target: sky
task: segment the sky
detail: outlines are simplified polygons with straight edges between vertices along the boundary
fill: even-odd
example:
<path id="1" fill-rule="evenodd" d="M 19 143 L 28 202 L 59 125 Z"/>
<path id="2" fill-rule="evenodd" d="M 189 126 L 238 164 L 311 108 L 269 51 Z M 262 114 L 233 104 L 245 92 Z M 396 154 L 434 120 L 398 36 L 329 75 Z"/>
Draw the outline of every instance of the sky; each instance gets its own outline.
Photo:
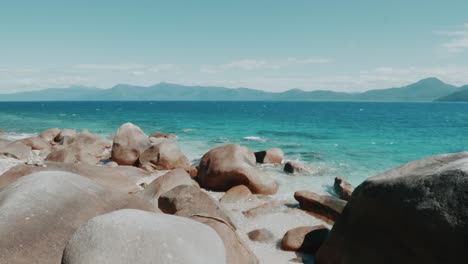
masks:
<path id="1" fill-rule="evenodd" d="M 234 1 L 210 0 L 161 1 L 157 0 L 109 1 L 29 0 L 0 0 L 0 93 L 4 93 L 79 85 L 108 88 L 121 83 L 146 86 L 162 82 L 169 82 L 181 84 L 255 88 L 268 91 L 282 91 L 294 88 L 309 90 L 359 91 L 402 86 L 427 77 L 437 77 L 446 82 L 456 85 L 468 84 L 468 0 L 426 1 L 384 1 L 372 0 L 336 1 L 292 0 L 288 1 L 238 0 Z"/>

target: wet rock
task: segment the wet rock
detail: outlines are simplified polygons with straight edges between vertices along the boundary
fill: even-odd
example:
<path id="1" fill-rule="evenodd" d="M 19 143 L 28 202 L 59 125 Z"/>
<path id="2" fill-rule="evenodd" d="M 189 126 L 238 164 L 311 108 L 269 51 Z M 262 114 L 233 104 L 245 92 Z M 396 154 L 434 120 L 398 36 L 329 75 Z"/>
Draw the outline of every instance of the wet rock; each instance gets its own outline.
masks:
<path id="1" fill-rule="evenodd" d="M 262 229 L 258 229 L 251 231 L 247 234 L 250 240 L 260 242 L 269 243 L 274 241 L 275 239 L 275 237 L 273 233 L 267 229 L 263 228 Z"/>
<path id="2" fill-rule="evenodd" d="M 319 195 L 315 193 L 308 191 L 299 191 L 294 193 L 294 197 L 299 203 L 301 208 L 308 211 L 312 213 L 317 217 L 332 223 L 336 221 L 341 214 L 343 210 L 346 205 L 346 201 L 337 198 L 332 196 L 326 195 Z"/>
<path id="3" fill-rule="evenodd" d="M 230 189 L 221 197 L 220 202 L 223 203 L 233 203 L 247 201 L 250 197 L 251 199 L 252 194 L 249 188 L 248 188 L 244 185 L 240 185 L 233 187 Z"/>
<path id="4" fill-rule="evenodd" d="M 116 162 L 120 165 L 135 165 L 141 153 L 149 147 L 150 143 L 148 138 L 146 134 L 137 126 L 131 123 L 124 123 L 118 130 L 114 138 L 112 149 L 112 160 Z"/>
<path id="5" fill-rule="evenodd" d="M 309 166 L 303 163 L 295 161 L 289 161 L 285 163 L 284 167 L 284 171 L 288 173 L 297 174 L 311 174 L 315 173 L 315 170 Z"/>
<path id="6" fill-rule="evenodd" d="M 312 254 L 315 254 L 319 247 L 323 244 L 329 233 L 329 229 L 322 225 L 316 226 L 303 226 L 292 229 L 286 232 L 281 241 L 281 249 L 287 251 L 294 251 Z"/>
<path id="7" fill-rule="evenodd" d="M 112 190 L 96 183 L 84 177 L 74 174 L 56 171 L 34 173 L 19 179 L 1 190 L 0 195 L 0 258 L 2 263 L 28 264 L 33 263 L 60 263 L 63 250 L 67 242 L 78 228 L 92 217 L 119 209 L 130 208 L 152 211 L 156 210 L 153 206 L 138 198 Z"/>
<path id="8" fill-rule="evenodd" d="M 218 191 L 226 191 L 235 186 L 240 185 L 246 185 L 253 193 L 264 194 L 273 194 L 277 192 L 278 186 L 275 180 L 266 175 L 255 167 L 255 156 L 251 151 L 246 148 L 236 144 L 231 144 L 212 149 L 203 156 L 199 165 L 197 179 L 202 187 Z"/>
<path id="9" fill-rule="evenodd" d="M 163 194 L 159 198 L 158 203 L 159 209 L 165 213 L 171 214 L 175 214 L 179 216 L 190 217 L 194 215 L 199 215 L 212 217 L 221 219 L 233 228 L 235 227 L 228 212 L 216 201 L 198 187 L 190 185 L 180 185 Z"/>
<path id="10" fill-rule="evenodd" d="M 333 188 L 335 193 L 337 194 L 339 198 L 344 200 L 349 201 L 351 197 L 353 190 L 354 192 L 354 187 L 348 182 L 342 178 L 340 177 L 336 177 L 335 179 Z"/>
<path id="11" fill-rule="evenodd" d="M 356 263 L 364 264 L 377 263 L 385 264 L 396 263 L 408 264 L 413 263 L 464 263 L 468 257 L 468 253 L 466 249 L 468 233 L 468 152 L 440 155 L 412 162 L 370 178 L 357 187 L 353 193 L 352 198 L 333 227 L 329 237 L 316 254 L 316 263 L 321 264 Z"/>
<path id="12" fill-rule="evenodd" d="M 187 170 L 191 167 L 187 158 L 181 151 L 178 145 L 172 142 L 165 142 L 153 145 L 147 149 L 140 155 L 139 160 L 140 165 L 147 165 L 151 166 L 155 170 L 169 170 L 177 168 L 182 168 Z"/>
<path id="13" fill-rule="evenodd" d="M 284 158 L 284 154 L 282 150 L 278 148 L 274 148 L 266 150 L 263 151 L 255 152 L 256 161 L 259 163 L 266 163 L 281 164 Z"/>
<path id="14" fill-rule="evenodd" d="M 139 263 L 147 264 L 154 263 L 168 264 L 179 263 L 211 264 L 226 263 L 226 256 L 223 242 L 217 234 L 209 227 L 192 220 L 176 216 L 146 212 L 138 210 L 125 209 L 95 217 L 79 228 L 68 243 L 63 254 L 62 264 L 101 263 L 116 264 Z"/>

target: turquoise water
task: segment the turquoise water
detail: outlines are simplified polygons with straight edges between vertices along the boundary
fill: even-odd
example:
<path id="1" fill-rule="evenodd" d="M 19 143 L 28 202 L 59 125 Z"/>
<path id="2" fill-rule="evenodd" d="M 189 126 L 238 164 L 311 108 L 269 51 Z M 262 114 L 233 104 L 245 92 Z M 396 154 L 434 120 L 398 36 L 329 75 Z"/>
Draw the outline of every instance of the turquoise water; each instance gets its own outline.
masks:
<path id="1" fill-rule="evenodd" d="M 213 147 L 230 143 L 239 143 L 247 146 L 255 151 L 273 147 L 281 147 L 288 159 L 305 161 L 320 172 L 314 175 L 294 177 L 279 173 L 281 168 L 277 167 L 267 168 L 269 172 L 275 173 L 281 183 L 297 189 L 318 188 L 326 189 L 336 175 L 349 179 L 354 184 L 358 184 L 368 177 L 413 160 L 436 154 L 468 150 L 468 104 L 430 103 L 380 103 L 346 102 L 55 102 L 11 103 L 0 103 L 0 129 L 9 132 L 8 136 L 26 133 L 36 133 L 51 127 L 63 127 L 81 129 L 87 128 L 92 132 L 104 135 L 113 134 L 122 123 L 131 122 L 141 127 L 148 134 L 155 131 L 163 131 L 178 135 L 180 145 L 189 158 L 196 160 Z"/>

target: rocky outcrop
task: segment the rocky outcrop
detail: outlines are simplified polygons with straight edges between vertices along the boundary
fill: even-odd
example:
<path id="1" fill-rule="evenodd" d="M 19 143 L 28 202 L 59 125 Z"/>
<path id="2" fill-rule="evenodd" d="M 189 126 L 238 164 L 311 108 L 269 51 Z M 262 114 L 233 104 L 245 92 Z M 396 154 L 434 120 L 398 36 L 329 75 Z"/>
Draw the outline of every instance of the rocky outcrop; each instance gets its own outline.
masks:
<path id="1" fill-rule="evenodd" d="M 138 184 L 145 177 L 151 176 L 150 174 L 138 168 L 127 166 L 121 166 L 117 168 L 107 167 L 101 167 L 92 165 L 80 164 L 64 163 L 46 162 L 45 167 L 41 166 L 27 165 L 23 164 L 15 166 L 0 176 L 0 189 L 14 182 L 19 178 L 36 172 L 45 171 L 59 171 L 73 173 L 87 178 L 97 183 L 110 188 L 121 191 L 125 193 L 140 191 Z"/>
<path id="2" fill-rule="evenodd" d="M 256 161 L 259 163 L 264 163 L 281 164 L 284 158 L 284 154 L 282 150 L 278 148 L 274 148 L 266 150 L 263 151 L 255 152 Z"/>
<path id="3" fill-rule="evenodd" d="M 319 195 L 315 193 L 308 191 L 299 191 L 294 194 L 294 198 L 299 202 L 301 208 L 308 211 L 313 214 L 317 217 L 328 222 L 328 223 L 332 223 L 336 221 L 342 212 L 347 202 L 332 196 L 326 195 Z"/>
<path id="4" fill-rule="evenodd" d="M 269 243 L 274 241 L 275 239 L 275 237 L 273 233 L 267 229 L 263 228 L 262 229 L 258 229 L 250 231 L 247 235 L 248 235 L 249 239 L 253 241 L 260 242 Z"/>
<path id="5" fill-rule="evenodd" d="M 146 186 L 144 190 L 140 193 L 138 195 L 144 199 L 156 205 L 157 206 L 160 195 L 165 193 L 173 189 L 178 186 L 183 185 L 192 185 L 197 186 L 197 183 L 193 180 L 191 178 L 185 170 L 181 169 L 174 169 L 159 177 Z"/>
<path id="6" fill-rule="evenodd" d="M 284 168 L 284 172 L 295 174 L 314 174 L 316 171 L 314 169 L 307 165 L 303 163 L 295 161 L 289 161 L 285 163 Z"/>
<path id="7" fill-rule="evenodd" d="M 155 170 L 169 170 L 177 168 L 182 168 L 186 170 L 190 170 L 190 165 L 187 157 L 183 154 L 178 145 L 173 142 L 164 142 L 154 145 L 153 145 L 144 151 L 139 157 L 139 164 L 143 166 L 148 165 Z"/>
<path id="8" fill-rule="evenodd" d="M 255 167 L 255 156 L 251 151 L 246 148 L 236 144 L 231 144 L 212 149 L 203 156 L 199 164 L 197 178 L 201 186 L 210 189 L 218 191 L 226 191 L 235 186 L 240 185 L 246 185 L 253 193 L 266 194 L 273 194 L 277 192 L 278 184 L 274 180 L 263 173 Z"/>
<path id="9" fill-rule="evenodd" d="M 153 211 L 155 210 L 153 206 L 138 198 L 127 195 L 102 186 L 84 177 L 74 174 L 63 172 L 54 171 L 52 172 L 37 172 L 21 178 L 1 190 L 0 195 L 0 258 L 2 263 L 28 264 L 33 263 L 45 264 L 52 263 L 60 263 L 63 250 L 67 242 L 78 228 L 92 217 L 119 209 L 130 208 Z"/>
<path id="10" fill-rule="evenodd" d="M 150 143 L 148 138 L 146 134 L 137 126 L 131 123 L 124 123 L 118 130 L 113 140 L 112 151 L 112 160 L 116 162 L 120 165 L 135 165 L 141 153 L 149 147 Z"/>
<path id="11" fill-rule="evenodd" d="M 294 251 L 312 254 L 315 254 L 316 252 L 323 243 L 327 237 L 329 232 L 329 229 L 322 225 L 316 226 L 303 226 L 292 229 L 286 232 L 281 241 L 281 249 L 287 251 Z"/>
<path id="12" fill-rule="evenodd" d="M 139 210 L 125 209 L 95 217 L 79 228 L 68 243 L 63 254 L 62 264 L 73 264 L 90 263 L 113 264 L 141 263 L 146 264 L 154 263 L 167 264 L 179 263 L 212 264 L 226 263 L 226 256 L 222 239 L 209 227 L 189 219 L 169 215 L 152 213 Z"/>
<path id="13" fill-rule="evenodd" d="M 228 212 L 216 201 L 198 187 L 191 185 L 180 185 L 165 193 L 160 196 L 158 202 L 159 209 L 165 213 L 171 214 L 175 214 L 179 216 L 190 217 L 194 215 L 199 215 L 217 218 L 217 219 L 221 219 L 230 226 L 235 229 L 235 226 Z"/>
<path id="14" fill-rule="evenodd" d="M 334 182 L 333 189 L 336 194 L 340 199 L 348 201 L 350 200 L 353 190 L 354 192 L 354 187 L 348 182 L 342 178 L 340 177 L 336 177 Z"/>
<path id="15" fill-rule="evenodd" d="M 97 135 L 92 134 L 85 130 L 78 135 L 74 137 L 68 137 L 66 141 L 63 141 L 61 145 L 56 146 L 52 151 L 46 158 L 47 161 L 55 162 L 72 163 L 79 163 L 95 165 L 102 159 L 106 158 L 105 153 L 106 149 L 110 148 L 110 143 Z"/>
<path id="16" fill-rule="evenodd" d="M 383 264 L 398 263 L 406 264 L 415 263 L 464 263 L 468 258 L 467 244 L 468 232 L 468 152 L 454 154 L 440 155 L 412 162 L 379 175 L 370 178 L 356 188 L 349 202 L 336 223 L 333 227 L 329 237 L 316 254 L 316 263 L 321 264 L 356 263 L 362 264 L 379 263 Z"/>
<path id="17" fill-rule="evenodd" d="M 239 185 L 234 187 L 233 187 L 226 192 L 220 199 L 221 204 L 222 203 L 231 203 L 242 202 L 246 201 L 253 196 L 252 195 L 252 194 L 249 188 L 248 188 L 244 185 Z"/>

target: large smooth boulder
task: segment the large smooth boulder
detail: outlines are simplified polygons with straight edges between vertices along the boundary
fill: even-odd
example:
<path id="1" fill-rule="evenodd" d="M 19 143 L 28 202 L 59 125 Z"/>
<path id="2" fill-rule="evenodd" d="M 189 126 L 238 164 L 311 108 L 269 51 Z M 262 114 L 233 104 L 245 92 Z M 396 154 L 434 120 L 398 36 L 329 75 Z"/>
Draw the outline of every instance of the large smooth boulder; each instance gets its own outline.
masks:
<path id="1" fill-rule="evenodd" d="M 426 159 L 415 161 L 370 178 L 356 188 L 349 202 L 333 228 L 329 237 L 316 254 L 316 263 L 321 264 L 356 263 L 364 264 L 377 263 L 385 264 L 396 263 L 408 264 L 419 263 L 431 264 L 442 263 L 446 264 L 465 263 L 468 258 L 467 246 L 468 242 L 468 152 L 434 156 Z"/>
<path id="2" fill-rule="evenodd" d="M 154 263 L 163 264 L 183 264 L 187 263 L 202 264 L 219 264 L 226 263 L 226 255 L 222 240 L 211 228 L 190 219 L 169 215 L 152 213 L 139 210 L 126 209 L 117 211 L 99 216 L 93 218 L 79 228 L 68 243 L 63 254 L 62 264 L 86 264 L 90 263 L 111 264 L 122 264 L 133 263 L 150 264 Z"/>
<path id="3" fill-rule="evenodd" d="M 58 128 L 52 128 L 47 130 L 46 130 L 40 133 L 38 136 L 39 137 L 46 140 L 46 141 L 50 142 L 54 141 L 55 137 L 59 134 L 61 130 Z"/>
<path id="4" fill-rule="evenodd" d="M 97 183 L 125 193 L 140 191 L 140 189 L 138 185 L 143 178 L 150 176 L 150 174 L 138 168 L 129 166 L 107 167 L 83 164 L 46 162 L 45 167 L 21 164 L 10 169 L 0 176 L 0 189 L 10 184 L 19 178 L 35 172 L 46 171 L 60 171 L 72 173 L 88 178 Z"/>
<path id="5" fill-rule="evenodd" d="M 246 185 L 253 193 L 264 194 L 273 194 L 277 192 L 278 186 L 277 182 L 273 179 L 266 175 L 255 167 L 255 155 L 248 148 L 235 144 L 231 144 L 212 149 L 203 156 L 199 164 L 197 178 L 202 187 L 218 191 L 226 191 L 235 186 L 240 185 Z"/>
<path id="6" fill-rule="evenodd" d="M 334 181 L 333 189 L 338 198 L 348 201 L 351 199 L 352 192 L 354 191 L 354 187 L 347 181 L 340 177 L 336 177 Z"/>
<path id="7" fill-rule="evenodd" d="M 259 263 L 259 262 L 256 256 L 239 236 L 233 228 L 220 219 L 213 217 L 202 215 L 195 215 L 190 217 L 192 219 L 199 222 L 209 226 L 216 231 L 223 241 L 225 249 L 227 259 L 226 264 L 255 264 Z"/>
<path id="8" fill-rule="evenodd" d="M 99 136 L 90 133 L 86 130 L 85 130 L 75 137 L 68 138 L 68 140 L 60 145 L 55 147 L 52 151 L 46 158 L 47 161 L 56 162 L 72 163 L 97 164 L 101 159 L 105 158 L 105 151 L 110 147 L 110 143 Z"/>
<path id="9" fill-rule="evenodd" d="M 175 214 L 179 216 L 190 217 L 194 215 L 199 215 L 208 216 L 220 219 L 235 229 L 235 226 L 231 219 L 230 215 L 221 205 L 205 192 L 196 186 L 190 185 L 180 185 L 161 195 L 158 200 L 159 209 L 165 213 L 171 214 Z"/>
<path id="10" fill-rule="evenodd" d="M 141 153 L 149 147 L 150 143 L 148 138 L 146 134 L 137 126 L 131 123 L 125 123 L 118 129 L 116 135 L 114 136 L 112 148 L 112 160 L 116 162 L 120 165 L 135 165 Z"/>
<path id="11" fill-rule="evenodd" d="M 56 171 L 54 172 L 37 172 L 21 178 L 4 188 L 0 193 L 0 262 L 5 263 L 25 264 L 36 263 L 43 264 L 60 263 L 65 245 L 79 227 L 93 217 L 119 209 L 130 208 L 152 211 L 156 210 L 153 206 L 141 199 L 102 186 L 84 177 L 74 174 Z"/>
<path id="12" fill-rule="evenodd" d="M 154 170 L 169 170 L 177 168 L 182 168 L 186 170 L 190 170 L 190 165 L 188 159 L 182 152 L 178 145 L 173 142 L 168 141 L 157 144 L 155 144 L 146 149 L 139 157 L 139 161 L 140 165 L 147 165 L 151 166 Z"/>
<path id="13" fill-rule="evenodd" d="M 282 150 L 278 148 L 274 148 L 266 150 L 257 152 L 254 153 L 256 158 L 256 161 L 263 164 L 264 163 L 281 164 L 284 158 L 284 154 Z"/>
<path id="14" fill-rule="evenodd" d="M 15 158 L 19 160 L 25 161 L 34 154 L 32 154 L 32 149 L 31 147 L 26 145 L 21 142 L 17 141 L 9 143 L 1 145 L 0 146 L 0 155 L 4 155 L 6 156 Z"/>
<path id="15" fill-rule="evenodd" d="M 281 249 L 287 251 L 295 251 L 312 254 L 315 254 L 316 252 L 326 239 L 329 233 L 329 229 L 322 225 L 316 226 L 301 226 L 287 231 L 283 237 L 281 241 Z"/>
<path id="16" fill-rule="evenodd" d="M 244 185 L 240 185 L 233 187 L 226 192 L 220 199 L 220 203 L 224 204 L 225 203 L 231 203 L 242 202 L 246 201 L 252 197 L 252 194 L 249 188 Z"/>
<path id="17" fill-rule="evenodd" d="M 180 185 L 192 185 L 197 186 L 197 183 L 193 180 L 192 180 L 190 176 L 185 170 L 181 169 L 174 169 L 159 177 L 146 186 L 143 191 L 138 194 L 142 198 L 156 205 L 157 206 L 160 195 L 165 193 Z"/>
<path id="18" fill-rule="evenodd" d="M 301 208 L 308 211 L 313 214 L 317 217 L 329 223 L 334 223 L 338 218 L 341 214 L 343 210 L 346 205 L 346 201 L 340 199 L 332 196 L 326 195 L 321 195 L 308 191 L 298 191 L 294 193 L 294 197 L 299 203 Z"/>

